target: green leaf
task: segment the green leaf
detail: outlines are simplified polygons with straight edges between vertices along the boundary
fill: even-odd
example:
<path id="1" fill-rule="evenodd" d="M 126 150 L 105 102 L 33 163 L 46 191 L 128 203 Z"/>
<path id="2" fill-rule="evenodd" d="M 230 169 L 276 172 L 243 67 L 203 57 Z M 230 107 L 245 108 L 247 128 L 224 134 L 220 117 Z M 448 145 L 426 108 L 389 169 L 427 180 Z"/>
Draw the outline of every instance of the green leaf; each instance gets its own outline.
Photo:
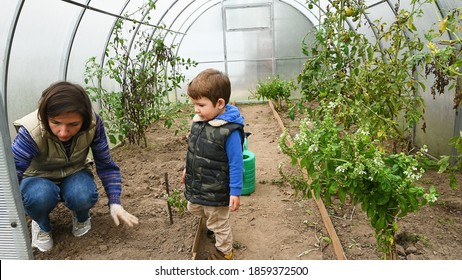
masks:
<path id="1" fill-rule="evenodd" d="M 388 203 L 390 199 L 391 194 L 388 192 L 384 192 L 386 193 L 382 193 L 378 194 L 380 195 L 377 200 L 377 204 L 380 205 L 384 205 Z"/>
<path id="2" fill-rule="evenodd" d="M 457 179 L 454 173 L 451 172 L 449 175 L 449 184 L 451 189 L 456 190 L 458 187 Z"/>
<path id="3" fill-rule="evenodd" d="M 439 168 L 438 173 L 442 173 L 446 171 L 449 165 L 450 161 L 450 156 L 442 156 L 440 160 L 438 162 Z"/>
<path id="4" fill-rule="evenodd" d="M 386 220 L 385 216 L 381 216 L 377 221 L 374 227 L 377 231 L 377 229 L 380 230 L 385 229 L 387 224 L 386 221 Z"/>
<path id="5" fill-rule="evenodd" d="M 368 60 L 372 60 L 373 59 L 374 49 L 370 46 L 367 47 Z"/>
<path id="6" fill-rule="evenodd" d="M 117 143 L 116 137 L 113 135 L 108 135 L 108 137 L 110 141 L 110 143 L 115 144 Z"/>
<path id="7" fill-rule="evenodd" d="M 369 217 L 373 217 L 378 214 L 377 213 L 375 210 L 375 207 L 371 207 L 371 205 L 369 205 L 369 207 L 367 209 L 367 216 Z"/>
<path id="8" fill-rule="evenodd" d="M 346 194 L 347 192 L 345 188 L 341 187 L 338 190 L 338 194 L 340 202 L 343 203 L 344 203 L 346 198 Z"/>

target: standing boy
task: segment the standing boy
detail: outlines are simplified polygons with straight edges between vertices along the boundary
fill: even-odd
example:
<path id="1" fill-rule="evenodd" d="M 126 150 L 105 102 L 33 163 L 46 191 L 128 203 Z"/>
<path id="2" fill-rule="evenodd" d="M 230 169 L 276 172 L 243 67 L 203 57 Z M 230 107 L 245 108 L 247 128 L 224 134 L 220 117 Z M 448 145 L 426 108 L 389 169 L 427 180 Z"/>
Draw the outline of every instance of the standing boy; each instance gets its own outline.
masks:
<path id="1" fill-rule="evenodd" d="M 200 73 L 189 83 L 187 91 L 191 101 L 194 105 L 195 113 L 188 141 L 188 147 L 185 170 L 183 176 L 183 180 L 185 184 L 185 196 L 188 201 L 188 210 L 196 216 L 205 218 L 207 228 L 214 233 L 216 251 L 210 255 L 209 259 L 216 259 L 229 260 L 233 259 L 233 237 L 229 222 L 230 211 L 236 211 L 240 205 L 240 198 L 243 181 L 243 162 L 242 149 L 244 138 L 244 119 L 237 107 L 228 104 L 231 92 L 230 80 L 226 74 L 214 69 L 206 69 Z"/>

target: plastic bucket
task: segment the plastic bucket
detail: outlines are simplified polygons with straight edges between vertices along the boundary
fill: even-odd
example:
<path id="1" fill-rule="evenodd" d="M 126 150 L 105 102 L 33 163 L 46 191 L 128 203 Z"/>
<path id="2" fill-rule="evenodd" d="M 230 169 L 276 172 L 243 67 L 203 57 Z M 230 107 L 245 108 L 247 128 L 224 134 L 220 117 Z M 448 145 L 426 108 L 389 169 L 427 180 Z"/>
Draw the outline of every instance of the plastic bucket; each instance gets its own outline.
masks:
<path id="1" fill-rule="evenodd" d="M 255 173 L 255 154 L 252 152 L 245 149 L 243 152 L 244 169 L 243 176 L 243 186 L 242 190 L 241 195 L 248 195 L 254 192 L 255 190 L 256 178 Z"/>

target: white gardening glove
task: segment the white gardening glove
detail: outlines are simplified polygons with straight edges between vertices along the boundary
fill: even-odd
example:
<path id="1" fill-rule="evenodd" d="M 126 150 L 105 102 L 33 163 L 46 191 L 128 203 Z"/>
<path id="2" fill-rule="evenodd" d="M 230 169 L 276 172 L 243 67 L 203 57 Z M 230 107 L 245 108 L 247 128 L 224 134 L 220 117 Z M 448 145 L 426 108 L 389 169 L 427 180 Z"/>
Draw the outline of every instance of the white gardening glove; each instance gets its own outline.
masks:
<path id="1" fill-rule="evenodd" d="M 133 226 L 138 224 L 138 218 L 127 212 L 121 205 L 117 204 L 111 204 L 109 205 L 110 209 L 110 212 L 111 216 L 114 221 L 114 222 L 117 227 L 120 223 L 119 220 L 121 220 L 125 222 L 128 226 L 133 227 Z"/>

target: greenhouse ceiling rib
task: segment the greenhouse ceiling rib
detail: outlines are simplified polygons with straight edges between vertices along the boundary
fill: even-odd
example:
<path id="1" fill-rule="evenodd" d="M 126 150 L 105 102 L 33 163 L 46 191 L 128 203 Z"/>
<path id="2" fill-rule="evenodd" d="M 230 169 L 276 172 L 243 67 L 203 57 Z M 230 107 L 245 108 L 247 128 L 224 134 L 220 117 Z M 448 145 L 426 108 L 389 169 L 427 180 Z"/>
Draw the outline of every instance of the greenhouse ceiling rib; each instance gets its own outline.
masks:
<path id="1" fill-rule="evenodd" d="M 7 103 L 8 105 L 7 98 L 7 89 L 8 73 L 10 57 L 13 42 L 15 33 L 21 12 L 25 2 L 25 0 L 22 0 L 17 3 L 16 9 L 14 13 L 13 20 L 9 31 L 5 53 L 3 67 L 3 71 L 4 77 L 0 79 L 1 86 L 0 93 L 3 94 L 3 100 L 4 102 L 5 112 L 8 112 Z M 9 121 L 8 116 L 7 117 L 7 121 Z"/>
<path id="2" fill-rule="evenodd" d="M 150 23 L 135 19 L 126 17 L 121 15 L 122 14 L 116 14 L 112 13 L 90 6 L 89 4 L 85 5 L 72 0 L 61 0 L 61 1 L 74 5 L 90 10 L 107 15 L 121 19 L 129 21 L 140 24 L 147 25 L 152 27 L 157 28 L 158 26 L 150 24 Z M 177 31 L 171 30 L 168 31 L 176 32 Z M 89 3 L 92 1 L 90 0 L 87 2 Z M 127 1 L 127 5 L 129 2 L 131 1 Z"/>
<path id="3" fill-rule="evenodd" d="M 74 40 L 83 17 L 87 9 L 85 8 L 83 9 L 82 9 L 78 17 L 75 25 L 72 31 L 66 52 L 66 54 L 64 58 L 64 69 L 62 74 L 61 72 L 62 78 L 60 79 L 66 80 L 67 78 L 68 69 L 69 65 L 69 61 L 73 46 Z M 87 7 L 91 0 L 87 0 Z M 74 2 L 72 1 L 67 1 L 63 0 L 61 1 L 68 2 Z"/>
<path id="4" fill-rule="evenodd" d="M 100 67 L 102 68 L 104 64 L 105 56 L 106 49 L 108 48 L 110 40 L 116 24 L 118 18 L 115 18 L 111 28 L 110 32 L 108 32 L 108 35 L 106 39 L 104 48 L 103 48 L 100 56 L 101 58 L 100 63 Z M 123 6 L 122 4 L 122 6 L 119 13 L 120 15 L 123 13 L 130 1 L 131 0 L 127 0 Z"/>
<path id="5" fill-rule="evenodd" d="M 222 1 L 216 1 L 213 4 L 214 0 L 210 0 L 203 3 L 189 14 L 181 25 L 179 30 L 183 30 L 183 28 L 189 20 L 192 20 L 189 25 L 185 26 L 185 31 L 182 33 L 184 34 L 179 41 L 179 45 L 181 45 L 181 43 L 184 37 L 188 32 L 191 26 L 207 11 L 218 4 Z M 174 38 L 172 39 L 172 43 L 174 43 L 178 34 L 175 34 Z M 210 4 L 207 7 L 206 4 Z M 179 49 L 178 47 L 177 51 L 177 53 Z"/>

